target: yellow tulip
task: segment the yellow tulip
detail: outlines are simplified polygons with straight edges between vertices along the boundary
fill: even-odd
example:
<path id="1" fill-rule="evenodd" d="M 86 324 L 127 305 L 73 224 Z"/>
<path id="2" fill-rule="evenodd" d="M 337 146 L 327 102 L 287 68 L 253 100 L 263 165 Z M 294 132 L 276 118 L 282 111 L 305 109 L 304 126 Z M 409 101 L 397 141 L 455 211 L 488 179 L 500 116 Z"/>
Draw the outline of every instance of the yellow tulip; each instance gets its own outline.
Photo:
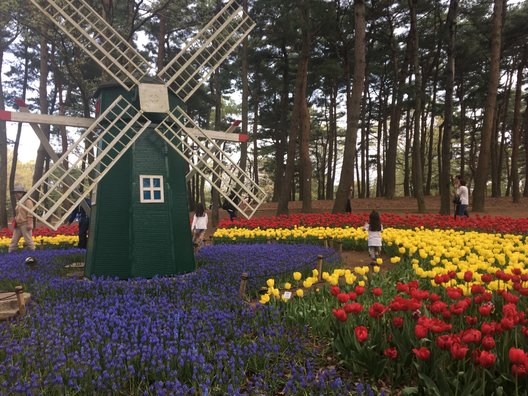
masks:
<path id="1" fill-rule="evenodd" d="M 269 302 L 270 301 L 270 297 L 269 294 L 265 294 L 263 295 L 262 295 L 259 301 L 261 304 L 265 304 Z"/>

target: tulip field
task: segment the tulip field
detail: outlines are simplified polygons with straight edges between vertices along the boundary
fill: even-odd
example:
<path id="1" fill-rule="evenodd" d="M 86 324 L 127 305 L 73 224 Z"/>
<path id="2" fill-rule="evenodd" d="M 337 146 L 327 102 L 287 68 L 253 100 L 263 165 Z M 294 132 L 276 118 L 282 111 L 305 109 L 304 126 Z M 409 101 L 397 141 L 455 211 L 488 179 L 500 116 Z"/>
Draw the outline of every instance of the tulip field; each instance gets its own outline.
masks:
<path id="1" fill-rule="evenodd" d="M 25 316 L 0 323 L 0 395 L 41 395 L 106 394 L 185 395 L 526 395 L 528 390 L 528 219 L 482 216 L 455 220 L 448 216 L 383 214 L 383 256 L 372 266 L 342 264 L 336 247 L 367 252 L 366 232 L 362 228 L 369 213 L 342 215 L 320 214 L 273 217 L 222 223 L 213 236 L 214 243 L 200 250 L 196 272 L 176 276 L 124 281 L 104 278 L 82 279 L 67 276 L 66 264 L 83 260 L 83 251 L 76 249 L 76 227 L 65 227 L 54 234 L 48 230 L 34 230 L 37 265 L 29 269 L 24 263 L 27 252 L 5 253 L 10 235 L 8 230 L 0 230 L 0 290 L 10 290 L 20 284 L 33 295 Z M 241 274 L 248 274 L 244 299 L 239 295 Z M 317 271 L 317 261 L 323 260 L 322 271 Z"/>

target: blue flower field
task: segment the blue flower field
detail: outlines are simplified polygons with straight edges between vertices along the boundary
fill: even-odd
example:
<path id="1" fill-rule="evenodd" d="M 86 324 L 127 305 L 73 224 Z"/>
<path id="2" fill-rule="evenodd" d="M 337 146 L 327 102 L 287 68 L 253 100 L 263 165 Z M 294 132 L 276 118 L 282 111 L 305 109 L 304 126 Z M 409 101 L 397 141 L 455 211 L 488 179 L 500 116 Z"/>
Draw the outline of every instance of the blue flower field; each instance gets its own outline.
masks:
<path id="1" fill-rule="evenodd" d="M 241 272 L 249 273 L 248 293 L 255 295 L 268 277 L 314 268 L 318 255 L 323 255 L 329 262 L 337 259 L 333 250 L 313 245 L 215 245 L 202 248 L 196 272 L 173 277 L 124 281 L 107 279 L 84 280 L 65 276 L 64 265 L 84 258 L 82 252 L 76 249 L 39 251 L 34 254 L 39 264 L 33 270 L 24 265 L 25 253 L 0 254 L 0 290 L 8 290 L 20 283 L 33 295 L 26 316 L 0 323 L 0 395 L 142 394 L 147 395 L 241 395 L 306 394 L 341 395 L 357 390 L 353 380 L 337 373 L 331 364 L 325 366 L 320 348 L 314 348 L 313 340 L 308 342 L 308 329 L 287 325 L 274 307 L 243 303 L 238 297 Z"/>

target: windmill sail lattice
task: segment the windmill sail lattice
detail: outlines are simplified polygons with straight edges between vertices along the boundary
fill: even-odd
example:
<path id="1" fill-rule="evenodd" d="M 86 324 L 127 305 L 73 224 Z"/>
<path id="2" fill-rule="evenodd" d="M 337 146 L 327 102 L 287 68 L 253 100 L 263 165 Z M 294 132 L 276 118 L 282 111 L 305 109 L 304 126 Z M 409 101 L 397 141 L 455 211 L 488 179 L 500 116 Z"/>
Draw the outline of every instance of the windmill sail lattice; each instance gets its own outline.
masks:
<path id="1" fill-rule="evenodd" d="M 147 128 L 152 123 L 143 113 L 153 110 L 134 108 L 124 97 L 120 97 L 109 108 L 35 185 L 25 197 L 40 195 L 32 210 L 37 218 L 50 227 L 55 228 L 66 219 L 69 211 L 83 200 L 113 165 Z M 102 69 L 128 91 L 143 84 L 151 68 L 148 62 L 109 24 L 83 0 L 30 0 L 33 4 L 89 56 L 100 65 Z M 265 201 L 266 193 L 240 168 L 222 152 L 221 148 L 200 129 L 181 109 L 169 110 L 166 119 L 154 130 L 202 176 L 246 217 L 251 217 L 259 206 Z M 238 46 L 254 27 L 254 23 L 235 0 L 231 0 L 222 9 L 203 29 L 192 38 L 172 61 L 158 73 L 158 78 L 164 81 L 165 91 L 169 89 L 185 102 L 196 91 Z M 100 131 L 96 139 L 83 155 L 72 161 L 67 160 L 81 142 L 95 130 Z M 96 160 L 85 170 L 79 171 L 86 156 L 99 149 Z M 193 159 L 192 147 L 197 147 L 203 156 L 197 163 Z"/>
<path id="2" fill-rule="evenodd" d="M 32 201 L 34 206 L 31 210 L 38 219 L 49 227 L 54 228 L 65 221 L 68 216 L 68 208 L 74 208 L 81 203 L 84 198 L 88 196 L 97 183 L 110 169 L 151 123 L 145 116 L 120 95 L 96 120 L 81 136 L 77 142 L 53 165 L 43 178 L 28 191 L 27 195 Z M 74 156 L 74 150 L 92 134 L 96 137 L 80 156 Z M 98 160 L 88 165 L 80 175 L 81 164 L 86 162 L 87 157 L 99 149 Z M 38 191 L 38 199 L 30 198 Z M 70 160 L 73 156 L 76 160 Z M 63 166 L 67 163 L 67 167 Z"/>
<path id="3" fill-rule="evenodd" d="M 148 74 L 150 69 L 149 63 L 109 24 L 92 8 L 85 2 L 81 0 L 48 0 L 44 1 L 30 0 L 45 15 L 76 44 L 118 82 L 127 90 L 138 84 L 140 80 Z"/>
<path id="4" fill-rule="evenodd" d="M 170 62 L 158 73 L 158 77 L 166 81 L 166 85 L 185 102 L 194 93 L 238 46 L 254 27 L 254 22 L 243 12 L 243 8 L 236 5 L 235 1 L 230 1 L 203 29 L 192 38 L 174 59 Z"/>
<path id="5" fill-rule="evenodd" d="M 244 217 L 250 218 L 261 204 L 265 201 L 266 193 L 249 177 L 238 178 L 238 174 L 244 174 L 241 168 L 226 155 L 223 160 L 215 156 L 214 152 L 221 151 L 220 147 L 212 140 L 209 147 L 196 135 L 186 133 L 187 128 L 200 129 L 182 109 L 177 107 L 174 112 L 170 113 L 155 129 L 167 142 L 176 151 L 187 161 L 189 165 L 214 187 L 219 190 L 227 188 L 226 199 L 230 201 Z M 192 152 L 197 148 L 212 160 L 212 167 L 205 161 L 201 161 L 195 164 L 192 159 Z"/>

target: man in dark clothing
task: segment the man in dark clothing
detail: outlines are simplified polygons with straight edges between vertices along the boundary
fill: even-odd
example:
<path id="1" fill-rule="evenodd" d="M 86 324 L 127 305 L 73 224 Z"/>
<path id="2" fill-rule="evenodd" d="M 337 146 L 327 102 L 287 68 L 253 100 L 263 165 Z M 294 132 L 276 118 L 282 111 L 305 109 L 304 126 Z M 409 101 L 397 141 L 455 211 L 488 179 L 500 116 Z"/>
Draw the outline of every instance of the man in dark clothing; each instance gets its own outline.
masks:
<path id="1" fill-rule="evenodd" d="M 78 238 L 79 236 L 78 247 L 81 248 L 86 249 L 87 245 L 89 225 L 89 216 L 86 212 L 82 205 L 79 205 L 70 215 L 67 220 L 68 224 L 70 224 L 77 219 L 79 227 L 78 228 Z M 91 203 L 90 199 L 86 198 L 85 197 L 85 201 L 89 208 L 91 207 Z"/>
<path id="2" fill-rule="evenodd" d="M 228 212 L 231 221 L 233 221 L 236 219 L 237 215 L 236 207 L 229 201 L 226 198 L 223 203 L 222 208 Z M 232 192 L 229 196 L 230 199 L 237 204 L 240 202 L 239 196 L 238 198 L 235 193 Z"/>

